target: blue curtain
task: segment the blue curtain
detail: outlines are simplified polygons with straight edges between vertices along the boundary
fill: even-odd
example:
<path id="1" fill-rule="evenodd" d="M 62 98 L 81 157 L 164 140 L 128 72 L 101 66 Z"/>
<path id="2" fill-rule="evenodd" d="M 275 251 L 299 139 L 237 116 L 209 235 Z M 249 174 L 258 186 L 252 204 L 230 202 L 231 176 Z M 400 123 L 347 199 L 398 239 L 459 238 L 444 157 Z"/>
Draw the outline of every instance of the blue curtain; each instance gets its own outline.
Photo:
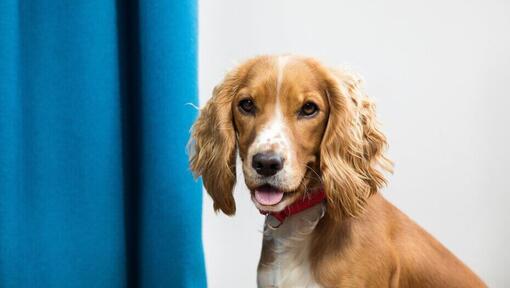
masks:
<path id="1" fill-rule="evenodd" d="M 197 103 L 197 9 L 195 1 L 78 0 L 68 1 L 49 1 L 0 0 L 0 287 L 204 287 L 205 281 L 201 236 L 201 186 L 193 180 L 188 168 L 185 147 L 196 111 L 186 103 Z"/>

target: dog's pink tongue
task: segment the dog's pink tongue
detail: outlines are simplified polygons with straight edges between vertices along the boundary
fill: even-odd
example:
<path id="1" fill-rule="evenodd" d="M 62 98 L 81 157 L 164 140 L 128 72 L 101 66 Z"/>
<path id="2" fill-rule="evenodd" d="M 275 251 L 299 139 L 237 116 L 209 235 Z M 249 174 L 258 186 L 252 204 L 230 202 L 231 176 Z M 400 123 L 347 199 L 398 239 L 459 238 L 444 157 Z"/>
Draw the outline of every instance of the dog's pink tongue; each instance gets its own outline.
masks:
<path id="1" fill-rule="evenodd" d="M 283 192 L 271 187 L 261 187 L 255 190 L 255 197 L 258 202 L 263 205 L 267 205 L 268 206 L 278 204 L 282 199 L 284 194 Z"/>

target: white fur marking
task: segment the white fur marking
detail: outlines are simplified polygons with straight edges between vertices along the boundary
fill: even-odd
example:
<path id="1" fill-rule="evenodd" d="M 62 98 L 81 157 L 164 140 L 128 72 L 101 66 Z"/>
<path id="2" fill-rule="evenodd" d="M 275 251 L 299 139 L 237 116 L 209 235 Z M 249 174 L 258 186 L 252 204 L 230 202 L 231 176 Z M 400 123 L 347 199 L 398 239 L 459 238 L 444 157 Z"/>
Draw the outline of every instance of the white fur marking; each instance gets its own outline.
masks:
<path id="1" fill-rule="evenodd" d="M 276 230 L 267 228 L 268 219 L 267 218 L 264 233 L 264 242 L 269 241 L 273 241 L 274 245 L 273 254 L 275 260 L 271 263 L 259 266 L 257 278 L 258 282 L 258 287 L 277 287 L 281 288 L 292 287 L 322 287 L 315 281 L 311 269 L 309 259 L 311 235 L 317 224 L 324 214 L 325 206 L 321 204 L 286 219 L 284 223 Z"/>
<path id="2" fill-rule="evenodd" d="M 253 143 L 248 150 L 247 160 L 243 164 L 243 168 L 245 173 L 245 177 L 258 180 L 262 184 L 267 183 L 284 189 L 291 190 L 297 188 L 294 185 L 298 184 L 302 175 L 297 175 L 296 171 L 297 164 L 292 148 L 292 144 L 288 136 L 289 129 L 286 125 L 280 101 L 280 94 L 284 79 L 285 67 L 291 56 L 280 56 L 275 63 L 275 68 L 277 75 L 275 97 L 274 113 L 267 123 L 265 123 L 263 128 L 259 133 Z M 284 162 L 283 169 L 272 177 L 260 177 L 251 166 L 251 161 L 253 156 L 257 153 L 271 151 L 280 155 L 284 158 Z"/>
<path id="3" fill-rule="evenodd" d="M 278 71 L 277 78 L 277 90 L 276 92 L 277 104 L 279 103 L 278 100 L 281 87 L 283 80 L 283 75 L 285 67 L 288 61 L 290 56 L 279 56 L 278 58 L 277 67 Z"/>

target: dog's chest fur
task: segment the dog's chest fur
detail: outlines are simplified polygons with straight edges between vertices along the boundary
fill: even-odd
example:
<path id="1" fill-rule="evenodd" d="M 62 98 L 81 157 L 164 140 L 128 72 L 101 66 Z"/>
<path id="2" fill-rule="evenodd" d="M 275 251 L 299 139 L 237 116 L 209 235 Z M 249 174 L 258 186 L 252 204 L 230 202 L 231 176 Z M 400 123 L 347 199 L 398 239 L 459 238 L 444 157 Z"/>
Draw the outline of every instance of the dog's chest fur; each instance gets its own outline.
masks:
<path id="1" fill-rule="evenodd" d="M 257 275 L 258 287 L 276 287 L 280 288 L 293 287 L 322 287 L 315 280 L 310 265 L 309 257 L 312 234 L 315 227 L 322 216 L 325 208 L 322 203 L 300 213 L 287 218 L 280 227 L 273 229 L 268 226 L 271 216 L 268 217 L 264 226 L 263 249 Z"/>

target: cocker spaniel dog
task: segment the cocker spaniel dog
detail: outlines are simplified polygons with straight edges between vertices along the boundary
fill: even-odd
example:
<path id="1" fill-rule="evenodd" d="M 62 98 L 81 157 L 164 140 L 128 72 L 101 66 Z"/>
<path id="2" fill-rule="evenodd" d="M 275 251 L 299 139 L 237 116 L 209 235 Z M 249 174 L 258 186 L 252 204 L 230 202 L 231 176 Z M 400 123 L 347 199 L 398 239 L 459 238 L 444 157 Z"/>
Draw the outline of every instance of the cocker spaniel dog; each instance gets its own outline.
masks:
<path id="1" fill-rule="evenodd" d="M 257 280 L 259 287 L 485 287 L 484 283 L 453 254 L 383 197 L 379 191 L 385 183 L 385 172 L 391 172 L 392 164 L 385 156 L 386 139 L 377 126 L 374 104 L 363 91 L 360 79 L 351 73 L 327 68 L 314 59 L 287 55 L 256 57 L 245 62 L 226 75 L 222 83 L 217 86 L 192 129 L 190 166 L 196 176 L 202 176 L 204 186 L 214 202 L 214 208 L 232 216 L 236 210 L 233 191 L 236 180 L 236 154 L 240 156 L 246 184 L 250 191 L 253 203 L 266 217 Z"/>

